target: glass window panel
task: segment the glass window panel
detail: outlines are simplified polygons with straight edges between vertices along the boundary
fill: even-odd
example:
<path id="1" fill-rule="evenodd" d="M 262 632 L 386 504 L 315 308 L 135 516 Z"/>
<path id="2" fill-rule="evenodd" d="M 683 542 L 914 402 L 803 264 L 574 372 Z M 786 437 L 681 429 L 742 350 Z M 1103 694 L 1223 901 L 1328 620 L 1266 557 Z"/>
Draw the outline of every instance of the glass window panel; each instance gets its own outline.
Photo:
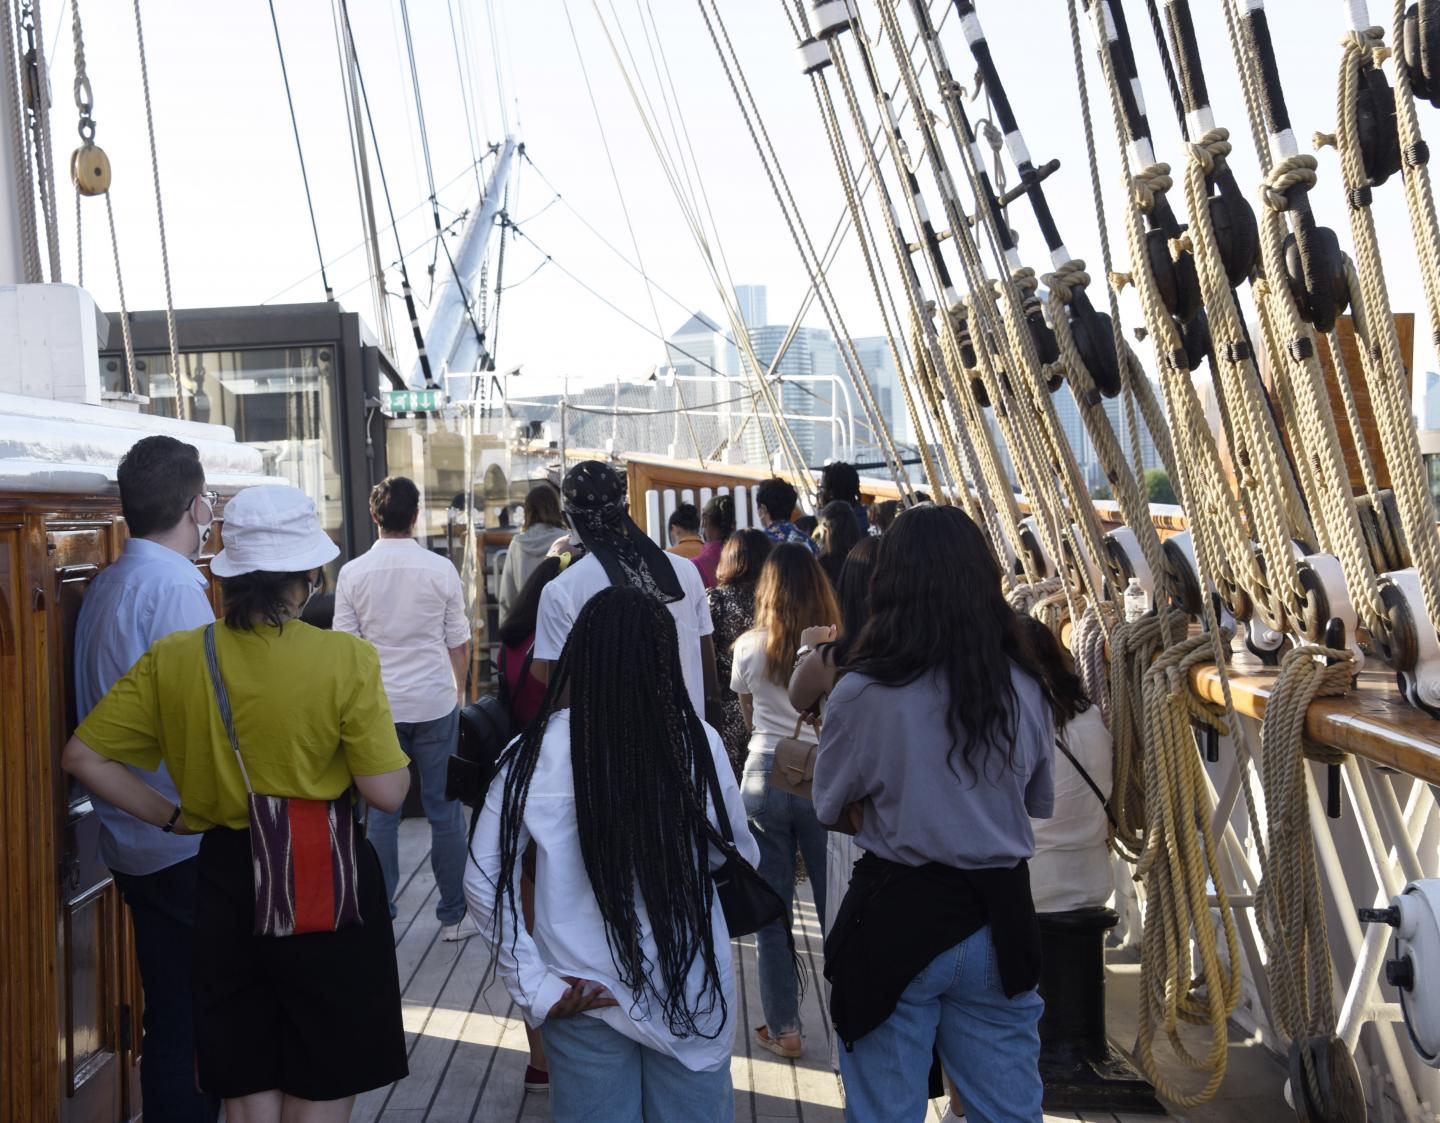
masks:
<path id="1" fill-rule="evenodd" d="M 324 530 L 343 548 L 343 499 L 335 400 L 335 348 L 332 344 L 237 350 L 181 352 L 178 380 L 167 354 L 137 355 L 139 381 L 150 401 L 144 409 L 153 414 L 227 426 L 234 430 L 238 440 L 260 450 L 264 457 L 266 474 L 281 476 L 307 493 L 316 503 Z M 122 389 L 121 362 L 108 359 L 101 374 L 110 390 Z"/>

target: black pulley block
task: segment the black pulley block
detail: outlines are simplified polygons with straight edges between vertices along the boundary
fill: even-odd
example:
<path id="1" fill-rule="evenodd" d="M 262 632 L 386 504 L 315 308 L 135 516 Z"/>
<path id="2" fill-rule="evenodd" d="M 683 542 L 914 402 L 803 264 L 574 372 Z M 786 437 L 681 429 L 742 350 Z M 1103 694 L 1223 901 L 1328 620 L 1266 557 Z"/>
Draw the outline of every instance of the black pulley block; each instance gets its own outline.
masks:
<path id="1" fill-rule="evenodd" d="M 989 408 L 991 404 L 988 394 L 983 382 L 980 378 L 976 377 L 970 380 L 970 386 L 971 392 L 977 403 L 982 408 Z"/>
<path id="2" fill-rule="evenodd" d="M 979 365 L 973 342 L 968 333 L 962 333 L 959 337 L 959 349 L 962 363 L 966 369 L 974 369 Z"/>
<path id="3" fill-rule="evenodd" d="M 1217 194 L 1209 199 L 1210 218 L 1230 286 L 1237 287 L 1250 277 L 1254 270 L 1259 253 L 1258 225 L 1253 209 L 1238 188 L 1228 168 L 1216 177 Z"/>
<path id="4" fill-rule="evenodd" d="M 1332 229 L 1314 224 L 1307 211 L 1298 223 L 1299 239 L 1293 234 L 1286 237 L 1284 245 L 1285 268 L 1290 289 L 1299 306 L 1302 317 L 1322 333 L 1332 331 L 1337 317 L 1349 304 L 1348 288 L 1339 241 Z"/>
<path id="5" fill-rule="evenodd" d="M 1162 553 L 1165 563 L 1166 573 L 1174 602 L 1188 615 L 1197 616 L 1202 612 L 1201 588 L 1194 572 L 1181 548 L 1168 540 L 1162 544 Z"/>
<path id="6" fill-rule="evenodd" d="M 1026 316 L 1026 323 L 1035 346 L 1038 358 L 1041 364 L 1047 366 L 1057 364 L 1059 357 L 1059 347 L 1053 330 L 1045 320 L 1043 313 L 1037 309 Z M 1063 375 L 1056 366 L 1055 372 L 1047 378 L 1047 389 L 1053 393 L 1063 382 Z"/>
<path id="7" fill-rule="evenodd" d="M 1432 105 L 1440 108 L 1440 5 L 1434 0 L 1420 0 L 1408 8 L 1405 16 L 1402 48 L 1410 78 L 1412 91 L 1415 97 L 1429 100 Z"/>
<path id="8" fill-rule="evenodd" d="M 1400 170 L 1401 156 L 1394 97 L 1387 77 L 1379 68 L 1371 67 L 1362 72 L 1357 96 L 1356 121 L 1363 164 L 1370 184 L 1378 187 Z"/>
<path id="9" fill-rule="evenodd" d="M 1289 1085 L 1298 1123 L 1364 1123 L 1369 1117 L 1359 1073 L 1349 1049 L 1338 1035 L 1330 1034 L 1292 1043 L 1289 1058 Z M 1312 1088 L 1304 1072 L 1302 1051 L 1312 1058 L 1317 1088 Z"/>
<path id="10" fill-rule="evenodd" d="M 1181 255 L 1178 261 L 1172 258 L 1169 242 L 1186 228 L 1180 227 L 1172 234 L 1158 228 L 1147 231 L 1146 238 L 1149 263 L 1165 308 L 1183 323 L 1188 323 L 1202 307 L 1202 296 L 1193 258 L 1187 253 Z"/>
<path id="11" fill-rule="evenodd" d="M 1209 355 L 1212 342 L 1207 316 L 1201 311 L 1189 323 L 1180 325 L 1180 332 L 1189 368 L 1193 372 Z"/>
<path id="12" fill-rule="evenodd" d="M 1096 311 L 1078 292 L 1070 306 L 1070 330 L 1082 361 L 1100 393 L 1106 397 L 1115 397 L 1120 391 L 1122 384 L 1121 374 L 1115 350 L 1112 321 L 1108 315 Z"/>

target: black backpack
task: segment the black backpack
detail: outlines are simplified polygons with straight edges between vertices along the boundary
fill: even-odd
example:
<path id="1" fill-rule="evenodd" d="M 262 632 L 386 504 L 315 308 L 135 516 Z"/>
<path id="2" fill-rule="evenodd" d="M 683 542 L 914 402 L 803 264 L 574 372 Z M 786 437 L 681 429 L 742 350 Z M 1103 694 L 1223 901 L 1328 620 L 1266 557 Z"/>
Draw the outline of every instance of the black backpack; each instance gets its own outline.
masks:
<path id="1" fill-rule="evenodd" d="M 482 807 L 502 753 L 520 730 L 513 714 L 512 701 L 513 693 L 501 666 L 497 670 L 497 687 L 491 692 L 461 709 L 459 717 L 459 734 L 457 752 L 451 756 L 447 766 L 446 799 L 459 801 L 476 810 Z M 533 660 L 533 642 L 519 673 L 522 685 L 528 678 Z"/>

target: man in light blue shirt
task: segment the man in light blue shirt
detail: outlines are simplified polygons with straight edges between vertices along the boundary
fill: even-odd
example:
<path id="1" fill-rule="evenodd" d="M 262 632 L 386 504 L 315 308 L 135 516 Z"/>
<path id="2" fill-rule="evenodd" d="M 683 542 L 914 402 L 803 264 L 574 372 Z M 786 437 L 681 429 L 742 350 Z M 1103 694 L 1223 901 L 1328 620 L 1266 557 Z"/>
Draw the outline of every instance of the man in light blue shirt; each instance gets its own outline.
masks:
<path id="1" fill-rule="evenodd" d="M 75 632 L 75 688 L 78 719 L 82 720 L 152 644 L 168 634 L 210 624 L 216 618 L 206 594 L 207 582 L 193 562 L 210 534 L 215 496 L 205 490 L 204 472 L 195 447 L 166 436 L 150 436 L 131 447 L 117 469 L 122 508 L 131 536 L 121 557 L 95 578 L 83 602 Z M 179 836 L 138 820 L 98 798 L 91 797 L 101 822 L 100 852 L 131 912 L 144 994 L 144 1035 L 141 1053 L 141 1082 L 146 1120 L 152 1123 L 214 1123 L 219 1103 L 196 1089 L 190 968 L 198 836 Z M 155 772 L 136 771 L 145 781 L 179 803 L 178 793 L 163 765 Z"/>

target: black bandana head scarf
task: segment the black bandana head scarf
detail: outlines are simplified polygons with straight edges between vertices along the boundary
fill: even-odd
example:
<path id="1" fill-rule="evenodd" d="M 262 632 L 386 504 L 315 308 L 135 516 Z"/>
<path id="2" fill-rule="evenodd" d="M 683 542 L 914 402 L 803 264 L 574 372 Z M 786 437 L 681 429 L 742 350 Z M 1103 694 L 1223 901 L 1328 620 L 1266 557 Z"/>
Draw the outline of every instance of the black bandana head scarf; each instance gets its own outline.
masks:
<path id="1" fill-rule="evenodd" d="M 661 603 L 669 603 L 683 599 L 684 592 L 670 560 L 656 544 L 638 528 L 626 511 L 624 493 L 618 473 L 606 463 L 585 460 L 569 470 L 563 479 L 562 490 L 566 512 L 584 546 L 600 561 L 612 585 L 635 587 Z"/>

